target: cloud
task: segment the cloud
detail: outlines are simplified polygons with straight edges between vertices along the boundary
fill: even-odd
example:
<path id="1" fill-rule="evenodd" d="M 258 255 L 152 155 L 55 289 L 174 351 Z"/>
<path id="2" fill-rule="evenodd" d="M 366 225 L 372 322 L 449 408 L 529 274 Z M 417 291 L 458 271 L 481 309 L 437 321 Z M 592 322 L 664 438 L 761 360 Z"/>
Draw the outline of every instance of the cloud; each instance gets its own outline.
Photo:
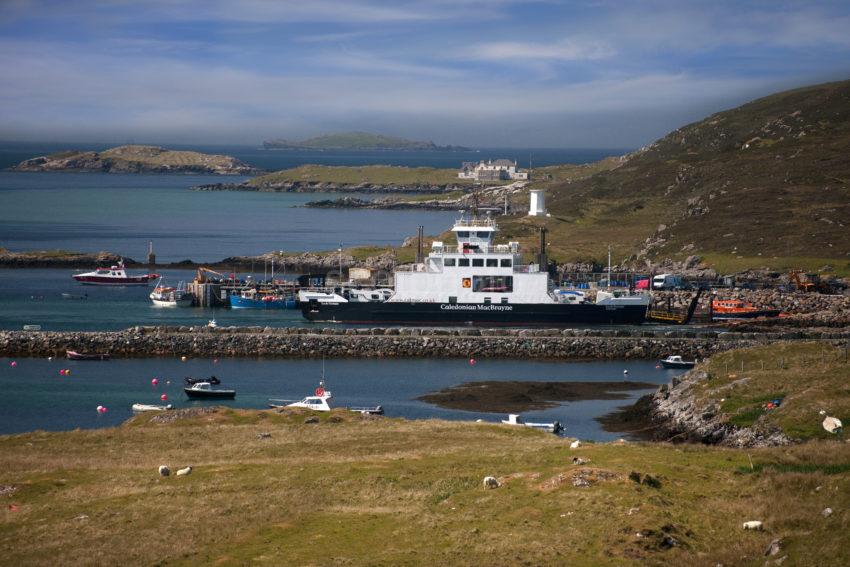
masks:
<path id="1" fill-rule="evenodd" d="M 695 4 L 648 0 L 636 3 L 592 2 L 529 2 L 470 0 L 333 0 L 265 2 L 258 0 L 151 0 L 147 3 L 78 1 L 64 4 L 19 0 L 0 16 L 0 136 L 7 138 L 134 139 L 255 143 L 267 136 L 301 137 L 332 130 L 363 129 L 466 145 L 641 145 L 689 120 L 786 86 L 844 77 L 850 68 L 850 7 L 837 4 L 805 5 L 779 2 L 768 10 L 759 2 Z"/>
<path id="2" fill-rule="evenodd" d="M 581 42 L 573 40 L 563 40 L 553 43 L 532 43 L 515 41 L 493 42 L 473 45 L 469 51 L 469 55 L 475 59 L 495 61 L 501 61 L 513 59 L 526 60 L 551 60 L 560 61 L 593 60 L 604 59 L 612 56 L 616 53 L 612 47 L 602 42 Z"/>

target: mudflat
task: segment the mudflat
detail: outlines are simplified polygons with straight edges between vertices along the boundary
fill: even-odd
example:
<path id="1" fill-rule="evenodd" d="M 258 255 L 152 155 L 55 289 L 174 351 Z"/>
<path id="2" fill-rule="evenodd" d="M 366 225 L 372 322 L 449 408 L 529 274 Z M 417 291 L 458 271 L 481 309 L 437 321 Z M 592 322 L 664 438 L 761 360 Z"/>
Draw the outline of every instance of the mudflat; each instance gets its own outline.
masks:
<path id="1" fill-rule="evenodd" d="M 557 406 L 559 402 L 569 401 L 626 399 L 628 391 L 655 389 L 657 385 L 645 382 L 625 381 L 550 382 L 544 381 L 481 381 L 465 383 L 421 396 L 419 400 L 434 404 L 446 408 L 480 412 L 511 413 L 544 409 Z"/>

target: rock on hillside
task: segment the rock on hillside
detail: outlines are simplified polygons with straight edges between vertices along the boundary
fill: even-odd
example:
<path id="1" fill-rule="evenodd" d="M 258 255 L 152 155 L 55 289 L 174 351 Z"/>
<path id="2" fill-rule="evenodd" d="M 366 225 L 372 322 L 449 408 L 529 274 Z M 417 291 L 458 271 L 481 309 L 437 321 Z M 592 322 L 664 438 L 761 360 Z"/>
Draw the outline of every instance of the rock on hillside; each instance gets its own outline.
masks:
<path id="1" fill-rule="evenodd" d="M 193 174 L 242 175 L 257 173 L 257 169 L 231 156 L 208 154 L 191 151 L 176 151 L 154 146 L 126 145 L 99 152 L 73 150 L 25 160 L 12 169 L 16 171 L 48 171 L 61 172 L 65 171 L 84 172 L 130 173 L 170 173 Z"/>

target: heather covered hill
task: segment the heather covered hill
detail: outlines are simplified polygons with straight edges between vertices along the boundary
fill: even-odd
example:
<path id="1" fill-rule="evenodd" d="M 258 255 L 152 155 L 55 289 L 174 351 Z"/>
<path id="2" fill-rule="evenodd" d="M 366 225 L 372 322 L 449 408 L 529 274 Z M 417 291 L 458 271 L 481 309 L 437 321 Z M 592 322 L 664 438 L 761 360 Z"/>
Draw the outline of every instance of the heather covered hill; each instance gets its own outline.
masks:
<path id="1" fill-rule="evenodd" d="M 628 259 L 642 263 L 646 260 L 680 259 L 696 254 L 721 268 L 809 266 L 814 268 L 827 263 L 843 268 L 850 260 L 850 104 L 850 80 L 799 89 L 768 96 L 681 128 L 625 158 L 619 167 L 574 181 L 553 179 L 537 182 L 545 185 L 551 218 L 545 221 L 551 232 L 554 256 L 562 260 L 603 259 L 609 243 L 613 246 L 616 260 Z M 539 219 L 518 219 L 509 229 L 517 235 L 531 235 Z"/>

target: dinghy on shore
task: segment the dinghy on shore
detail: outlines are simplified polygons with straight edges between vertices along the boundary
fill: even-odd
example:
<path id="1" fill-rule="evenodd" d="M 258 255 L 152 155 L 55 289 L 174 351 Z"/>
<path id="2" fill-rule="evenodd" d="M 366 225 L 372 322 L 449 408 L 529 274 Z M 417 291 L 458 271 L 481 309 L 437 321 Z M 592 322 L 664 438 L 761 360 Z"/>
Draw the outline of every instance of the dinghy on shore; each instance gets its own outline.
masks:
<path id="1" fill-rule="evenodd" d="M 563 428 L 560 422 L 556 421 L 548 423 L 544 422 L 527 422 L 518 414 L 509 414 L 507 420 L 502 420 L 501 423 L 509 425 L 529 427 L 546 431 L 553 433 L 557 433 L 563 430 Z"/>
<path id="2" fill-rule="evenodd" d="M 132 411 L 138 413 L 145 412 L 170 410 L 174 407 L 170 404 L 166 405 L 146 404 L 137 403 L 132 405 Z"/>

